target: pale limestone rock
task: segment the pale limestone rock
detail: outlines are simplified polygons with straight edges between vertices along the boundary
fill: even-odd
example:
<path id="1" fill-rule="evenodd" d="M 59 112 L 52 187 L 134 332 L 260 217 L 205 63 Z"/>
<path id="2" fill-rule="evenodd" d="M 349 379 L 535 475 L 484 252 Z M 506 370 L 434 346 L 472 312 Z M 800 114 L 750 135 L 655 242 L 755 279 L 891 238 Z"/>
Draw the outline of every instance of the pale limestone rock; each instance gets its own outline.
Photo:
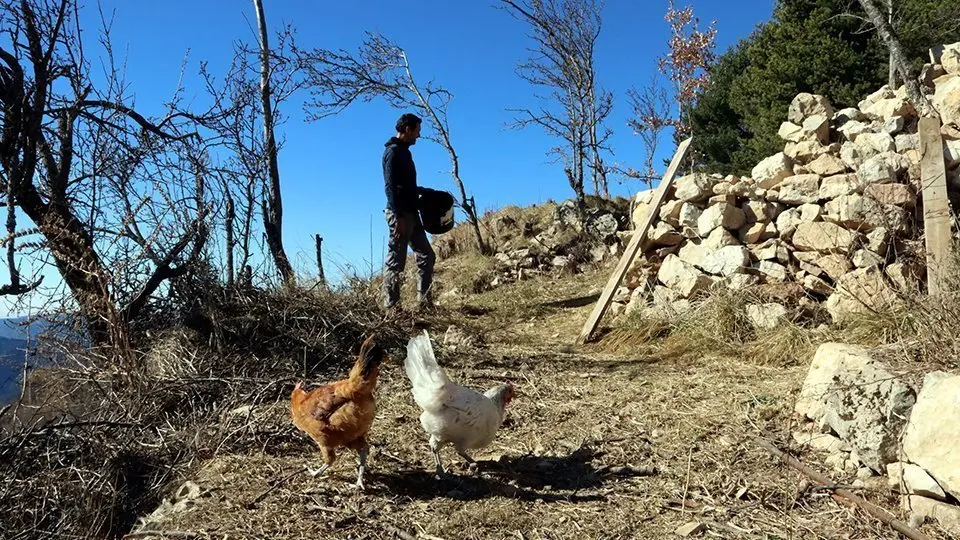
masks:
<path id="1" fill-rule="evenodd" d="M 788 119 L 795 124 L 802 125 L 805 120 L 813 116 L 821 116 L 827 119 L 833 117 L 834 110 L 828 99 L 821 95 L 806 93 L 799 93 L 792 101 L 788 110 Z"/>
<path id="2" fill-rule="evenodd" d="M 829 131 L 830 126 L 828 118 L 820 115 L 815 115 L 807 118 L 803 121 L 802 128 L 803 135 L 806 140 L 812 140 L 818 142 L 822 145 L 827 145 L 830 141 Z"/>
<path id="3" fill-rule="evenodd" d="M 703 270 L 711 274 L 727 277 L 740 272 L 745 267 L 749 265 L 750 256 L 750 251 L 744 246 L 736 246 L 730 245 L 711 252 L 707 256 L 705 261 Z"/>
<path id="4" fill-rule="evenodd" d="M 893 282 L 896 289 L 902 293 L 911 294 L 917 292 L 922 281 L 921 270 L 913 265 L 901 262 L 895 262 L 885 267 L 884 272 L 887 276 Z"/>
<path id="5" fill-rule="evenodd" d="M 822 180 L 818 195 L 820 200 L 830 200 L 844 195 L 848 195 L 858 193 L 861 189 L 861 183 L 856 173 L 850 174 L 841 174 L 827 177 Z"/>
<path id="6" fill-rule="evenodd" d="M 757 285 L 760 283 L 759 277 L 751 274 L 735 274 L 726 278 L 727 287 L 732 290 L 741 291 Z"/>
<path id="7" fill-rule="evenodd" d="M 806 167 L 809 172 L 823 177 L 827 177 L 844 173 L 847 169 L 846 164 L 839 158 L 832 154 L 824 154 L 807 164 Z"/>
<path id="8" fill-rule="evenodd" d="M 905 502 L 905 510 L 909 510 L 912 516 L 918 516 L 922 519 L 928 519 L 935 520 L 942 529 L 953 537 L 960 537 L 960 507 L 950 504 L 917 495 L 910 495 L 904 498 Z"/>
<path id="9" fill-rule="evenodd" d="M 746 219 L 743 211 L 738 207 L 725 203 L 719 203 L 708 207 L 701 215 L 697 221 L 697 226 L 700 236 L 707 236 L 715 229 L 721 227 L 728 229 L 738 229 L 746 223 Z"/>
<path id="10" fill-rule="evenodd" d="M 781 239 L 789 240 L 793 235 L 798 225 L 803 223 L 800 211 L 796 208 L 789 208 L 780 213 L 776 219 L 776 227 L 779 232 L 779 235 Z"/>
<path id="11" fill-rule="evenodd" d="M 673 227 L 678 228 L 681 226 L 680 221 L 680 215 L 684 202 L 676 199 L 672 199 L 663 203 L 660 209 L 659 214 L 659 219 Z"/>
<path id="12" fill-rule="evenodd" d="M 820 346 L 815 354 L 795 407 L 796 412 L 818 422 L 823 421 L 843 440 L 853 447 L 856 457 L 851 454 L 851 461 L 859 461 L 877 472 L 885 472 L 887 464 L 897 461 L 899 434 L 915 399 L 913 391 L 890 373 L 882 363 L 873 359 L 864 348 L 834 343 L 827 343 Z"/>
<path id="13" fill-rule="evenodd" d="M 693 266 L 684 262 L 677 256 L 672 254 L 667 256 L 661 265 L 658 275 L 658 280 L 665 285 L 679 293 L 680 297 L 687 298 L 709 289 L 714 282 L 712 278 L 703 274 Z"/>
<path id="14" fill-rule="evenodd" d="M 674 246 L 684 242 L 684 237 L 672 227 L 666 223 L 661 221 L 656 224 L 648 234 L 648 238 L 655 246 Z"/>
<path id="15" fill-rule="evenodd" d="M 881 265 L 885 262 L 885 259 L 879 255 L 867 249 L 860 249 L 855 251 L 852 257 L 852 262 L 856 268 L 866 268 L 874 266 Z"/>
<path id="16" fill-rule="evenodd" d="M 703 211 L 701 208 L 693 204 L 685 202 L 682 206 L 678 220 L 681 227 L 697 229 L 697 223 Z"/>
<path id="17" fill-rule="evenodd" d="M 892 184 L 871 184 L 866 186 L 864 190 L 864 196 L 876 201 L 882 204 L 899 206 L 907 208 L 912 208 L 916 207 L 917 197 L 911 185 L 905 184 Z"/>
<path id="18" fill-rule="evenodd" d="M 848 253 L 861 236 L 857 232 L 846 229 L 833 223 L 823 222 L 801 222 L 797 227 L 792 240 L 795 247 L 802 251 L 814 251 Z"/>
<path id="19" fill-rule="evenodd" d="M 868 233 L 866 239 L 867 239 L 866 248 L 881 256 L 885 256 L 890 243 L 891 235 L 889 230 L 884 227 L 879 227 Z"/>
<path id="20" fill-rule="evenodd" d="M 768 260 L 762 260 L 757 265 L 757 269 L 766 276 L 767 281 L 786 281 L 788 278 L 788 271 L 784 265 Z"/>
<path id="21" fill-rule="evenodd" d="M 784 203 L 797 205 L 816 202 L 819 198 L 820 177 L 815 174 L 805 174 L 788 177 L 779 184 L 779 201 Z"/>
<path id="22" fill-rule="evenodd" d="M 960 75 L 952 74 L 948 74 L 935 79 L 935 92 L 931 101 L 934 106 L 940 114 L 943 124 L 951 124 L 960 125 Z"/>
<path id="23" fill-rule="evenodd" d="M 895 151 L 896 147 L 893 137 L 887 133 L 882 132 L 878 133 L 866 133 L 859 135 L 854 143 L 865 159 L 884 152 Z"/>
<path id="24" fill-rule="evenodd" d="M 799 142 L 804 139 L 804 131 L 802 126 L 789 122 L 783 122 L 778 131 L 778 136 L 782 139 L 789 142 Z"/>
<path id="25" fill-rule="evenodd" d="M 803 278 L 802 282 L 804 289 L 817 294 L 826 295 L 832 294 L 834 290 L 826 281 L 814 275 L 807 275 Z"/>
<path id="26" fill-rule="evenodd" d="M 784 179 L 792 175 L 792 161 L 785 154 L 781 152 L 767 158 L 763 160 L 754 167 L 751 173 L 751 177 L 760 188 L 767 189 L 771 188 L 777 185 Z"/>
<path id="27" fill-rule="evenodd" d="M 883 156 L 879 154 L 865 160 L 857 172 L 858 178 L 863 185 L 891 183 L 896 181 L 896 173 L 889 163 Z"/>
<path id="28" fill-rule="evenodd" d="M 751 225 L 747 225 L 740 229 L 739 234 L 742 241 L 748 244 L 756 244 L 777 237 L 778 233 L 775 223 L 769 222 L 757 222 Z"/>
<path id="29" fill-rule="evenodd" d="M 887 465 L 887 473 L 889 485 L 903 494 L 919 495 L 940 500 L 946 500 L 946 494 L 938 483 L 923 468 L 911 463 L 895 462 Z"/>
<path id="30" fill-rule="evenodd" d="M 709 175 L 701 173 L 693 173 L 674 180 L 674 196 L 678 199 L 687 202 L 695 202 L 704 200 L 712 195 L 712 188 L 716 182 L 715 178 Z"/>
<path id="31" fill-rule="evenodd" d="M 887 120 L 894 117 L 916 117 L 917 113 L 912 104 L 906 99 L 899 97 L 892 97 L 894 98 L 881 99 L 871 104 L 861 112 L 867 115 L 876 118 Z"/>
<path id="32" fill-rule="evenodd" d="M 955 497 L 960 497 L 960 451 L 958 451 L 958 441 L 960 435 L 960 376 L 943 372 L 933 372 L 926 375 L 915 406 L 910 416 L 903 439 L 903 454 L 909 461 L 921 467 L 930 474 L 943 489 Z"/>
<path id="33" fill-rule="evenodd" d="M 761 200 L 749 200 L 741 204 L 740 208 L 744 213 L 747 225 L 759 222 L 769 222 L 774 219 L 779 213 L 779 208 L 777 204 Z"/>
<path id="34" fill-rule="evenodd" d="M 776 303 L 767 303 L 763 304 L 751 304 L 746 306 L 746 312 L 748 317 L 756 328 L 764 330 L 770 330 L 788 321 L 788 311 L 782 304 Z"/>
<path id="35" fill-rule="evenodd" d="M 819 220 L 823 212 L 823 208 L 817 204 L 808 203 L 801 205 L 798 209 L 800 213 L 800 219 L 804 222 L 814 222 Z"/>
<path id="36" fill-rule="evenodd" d="M 848 272 L 852 270 L 852 265 L 845 255 L 839 254 L 829 254 L 818 259 L 816 265 L 824 270 L 828 277 L 835 282 Z"/>
<path id="37" fill-rule="evenodd" d="M 885 310 L 896 304 L 899 300 L 896 291 L 888 285 L 881 270 L 874 266 L 849 272 L 836 281 L 836 292 L 828 298 L 825 307 L 836 323 L 842 323 L 853 317 Z"/>

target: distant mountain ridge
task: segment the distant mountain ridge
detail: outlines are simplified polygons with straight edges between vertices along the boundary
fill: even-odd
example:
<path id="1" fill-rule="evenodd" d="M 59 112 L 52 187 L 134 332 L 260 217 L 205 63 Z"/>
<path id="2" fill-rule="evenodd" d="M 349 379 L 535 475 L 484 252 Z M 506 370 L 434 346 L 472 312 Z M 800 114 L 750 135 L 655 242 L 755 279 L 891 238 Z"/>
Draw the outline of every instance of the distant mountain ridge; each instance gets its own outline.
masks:
<path id="1" fill-rule="evenodd" d="M 20 339 L 12 339 L 5 337 L 0 337 L 0 404 L 4 403 L 16 397 L 19 389 L 19 381 L 22 368 L 24 351 L 27 346 L 28 341 Z"/>

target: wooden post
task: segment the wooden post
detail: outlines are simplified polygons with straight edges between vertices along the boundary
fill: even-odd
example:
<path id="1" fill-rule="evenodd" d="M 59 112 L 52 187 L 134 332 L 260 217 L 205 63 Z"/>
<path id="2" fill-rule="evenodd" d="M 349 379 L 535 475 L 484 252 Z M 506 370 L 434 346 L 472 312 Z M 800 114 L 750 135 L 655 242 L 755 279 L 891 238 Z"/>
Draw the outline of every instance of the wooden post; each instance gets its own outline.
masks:
<path id="1" fill-rule="evenodd" d="M 647 214 L 636 229 L 626 249 L 602 292 L 600 297 L 577 339 L 577 343 L 582 344 L 589 340 L 606 311 L 610 301 L 640 249 L 650 227 L 659 215 L 659 210 L 672 184 L 677 171 L 687 152 L 692 139 L 688 138 L 680 143 L 672 160 L 653 197 Z"/>
<path id="2" fill-rule="evenodd" d="M 315 234 L 316 254 L 316 258 L 318 270 L 318 279 L 321 284 L 325 286 L 326 284 L 323 266 L 322 257 L 322 243 L 323 239 L 319 234 Z"/>
<path id="3" fill-rule="evenodd" d="M 944 274 L 947 270 L 952 245 L 950 211 L 947 195 L 945 166 L 940 129 L 941 124 L 939 119 L 934 117 L 922 117 L 919 121 L 919 134 L 921 150 L 921 164 L 922 201 L 924 212 L 924 229 L 927 269 L 927 286 L 929 295 L 935 295 L 939 293 L 943 284 Z"/>

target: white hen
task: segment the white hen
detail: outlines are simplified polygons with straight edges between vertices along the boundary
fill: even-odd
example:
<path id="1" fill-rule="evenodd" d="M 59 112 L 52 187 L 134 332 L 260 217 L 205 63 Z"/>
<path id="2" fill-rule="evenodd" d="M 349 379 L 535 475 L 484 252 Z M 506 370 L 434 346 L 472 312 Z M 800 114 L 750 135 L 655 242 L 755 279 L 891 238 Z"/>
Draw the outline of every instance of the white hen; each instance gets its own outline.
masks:
<path id="1" fill-rule="evenodd" d="M 482 394 L 474 390 L 457 385 L 450 380 L 436 361 L 428 333 L 425 329 L 422 334 L 410 339 L 407 346 L 407 354 L 404 364 L 407 375 L 411 382 L 415 401 L 423 411 L 420 417 L 421 425 L 430 436 L 430 447 L 435 457 L 438 475 L 445 473 L 440 458 L 440 449 L 446 444 L 452 444 L 460 456 L 472 463 L 473 459 L 467 454 L 467 450 L 484 448 L 492 443 L 504 417 L 505 406 L 515 397 L 513 386 L 509 384 L 498 385 Z"/>

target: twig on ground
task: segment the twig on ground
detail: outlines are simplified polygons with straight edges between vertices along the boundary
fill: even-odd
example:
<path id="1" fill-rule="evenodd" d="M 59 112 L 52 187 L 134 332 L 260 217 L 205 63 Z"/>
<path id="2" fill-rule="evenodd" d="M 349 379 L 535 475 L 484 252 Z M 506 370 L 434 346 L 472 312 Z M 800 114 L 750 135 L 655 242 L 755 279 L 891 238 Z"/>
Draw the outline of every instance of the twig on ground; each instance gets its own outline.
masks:
<path id="1" fill-rule="evenodd" d="M 790 466 L 803 473 L 819 484 L 832 489 L 835 494 L 853 503 L 868 514 L 888 525 L 898 532 L 913 540 L 931 540 L 931 538 L 923 533 L 894 518 L 890 512 L 863 499 L 846 489 L 836 486 L 826 477 L 804 465 L 794 458 L 779 449 L 765 439 L 757 438 L 757 443 Z"/>

